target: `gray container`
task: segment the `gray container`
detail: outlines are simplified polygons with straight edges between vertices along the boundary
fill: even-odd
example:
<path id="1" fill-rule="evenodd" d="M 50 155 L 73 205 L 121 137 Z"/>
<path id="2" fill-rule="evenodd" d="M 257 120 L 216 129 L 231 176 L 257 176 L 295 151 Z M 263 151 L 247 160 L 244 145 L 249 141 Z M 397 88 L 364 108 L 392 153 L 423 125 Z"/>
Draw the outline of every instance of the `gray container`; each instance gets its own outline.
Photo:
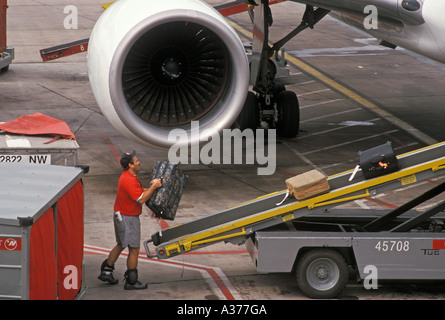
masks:
<path id="1" fill-rule="evenodd" d="M 48 143 L 52 138 L 48 136 L 38 136 L 20 135 L 2 132 L 0 135 L 0 163 L 20 163 L 41 164 L 39 165 L 47 164 L 69 166 L 77 166 L 77 152 L 79 146 L 76 140 L 66 139 L 61 139 Z"/>
<path id="2" fill-rule="evenodd" d="M 56 266 L 63 251 L 67 252 L 67 246 L 57 239 L 59 234 L 69 238 L 73 243 L 69 243 L 77 248 L 72 251 L 83 259 L 83 172 L 81 168 L 74 167 L 47 165 L 37 165 L 14 163 L 0 163 L 0 299 L 30 299 L 30 278 L 34 276 L 33 283 L 34 297 L 41 297 L 39 290 L 46 290 L 47 281 L 37 287 L 34 280 L 42 278 L 38 269 L 48 273 L 52 265 Z M 77 217 L 73 228 L 58 234 L 66 214 L 62 215 L 61 199 L 66 199 L 71 196 L 73 205 L 69 205 Z M 54 246 L 49 246 L 42 241 L 35 241 L 38 233 L 49 238 L 51 243 L 58 244 Z M 74 263 L 77 272 L 76 276 L 83 278 L 83 260 L 82 263 Z M 46 234 L 44 219 L 39 220 L 44 216 L 51 226 L 50 230 L 54 230 L 53 235 Z M 51 259 L 44 258 L 44 254 L 30 260 L 30 253 L 33 249 L 33 254 L 42 252 L 47 254 Z M 75 296 L 80 295 L 84 288 L 80 287 L 76 289 Z M 54 298 L 58 300 L 59 288 L 57 288 Z M 53 288 L 62 284 L 48 283 Z M 49 274 L 50 279 L 55 279 L 56 275 Z M 30 240 L 33 233 L 33 244 Z M 78 251 L 82 248 L 82 254 Z"/>

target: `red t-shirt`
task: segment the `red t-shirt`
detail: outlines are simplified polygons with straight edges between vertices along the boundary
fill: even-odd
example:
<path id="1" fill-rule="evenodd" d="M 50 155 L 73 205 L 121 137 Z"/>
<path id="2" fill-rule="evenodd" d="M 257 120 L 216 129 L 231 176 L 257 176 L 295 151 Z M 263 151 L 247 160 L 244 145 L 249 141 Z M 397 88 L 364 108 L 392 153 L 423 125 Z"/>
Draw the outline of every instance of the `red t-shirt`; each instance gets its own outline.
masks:
<path id="1" fill-rule="evenodd" d="M 143 195 L 144 190 L 139 181 L 137 177 L 132 174 L 128 171 L 124 171 L 120 177 L 118 184 L 117 192 L 114 207 L 114 212 L 118 211 L 122 214 L 127 215 L 140 215 L 142 212 L 142 205 L 136 201 Z"/>

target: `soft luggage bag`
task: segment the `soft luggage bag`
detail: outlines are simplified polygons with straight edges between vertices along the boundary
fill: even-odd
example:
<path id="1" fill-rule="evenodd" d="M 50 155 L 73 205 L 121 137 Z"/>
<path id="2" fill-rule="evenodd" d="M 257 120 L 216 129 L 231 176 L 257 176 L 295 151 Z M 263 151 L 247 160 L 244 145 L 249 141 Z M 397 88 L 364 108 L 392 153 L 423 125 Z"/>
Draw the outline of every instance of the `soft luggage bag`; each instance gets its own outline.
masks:
<path id="1" fill-rule="evenodd" d="M 365 178 L 368 179 L 384 175 L 399 170 L 399 165 L 398 160 L 394 153 L 394 151 L 392 147 L 392 143 L 389 141 L 384 144 L 364 151 L 359 151 L 359 165 Z"/>
<path id="2" fill-rule="evenodd" d="M 152 179 L 162 178 L 162 186 L 155 191 L 150 199 L 145 203 L 154 213 L 156 217 L 168 220 L 174 220 L 178 206 L 188 179 L 188 176 L 183 173 L 176 163 L 164 161 L 158 161 L 153 168 Z"/>
<path id="3" fill-rule="evenodd" d="M 289 194 L 292 194 L 299 201 L 322 194 L 327 192 L 331 189 L 327 180 L 327 175 L 322 172 L 318 170 L 312 170 L 305 173 L 290 178 L 285 181 Z"/>

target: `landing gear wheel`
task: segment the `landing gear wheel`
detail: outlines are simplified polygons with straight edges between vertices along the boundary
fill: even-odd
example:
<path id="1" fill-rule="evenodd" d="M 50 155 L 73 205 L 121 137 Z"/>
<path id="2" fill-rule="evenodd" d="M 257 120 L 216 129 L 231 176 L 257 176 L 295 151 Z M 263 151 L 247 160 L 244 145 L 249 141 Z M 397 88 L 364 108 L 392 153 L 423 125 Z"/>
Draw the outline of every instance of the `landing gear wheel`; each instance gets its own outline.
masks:
<path id="1" fill-rule="evenodd" d="M 286 89 L 284 83 L 278 80 L 276 80 L 273 92 L 273 96 L 276 97 L 281 93 L 285 91 L 286 91 Z"/>
<path id="2" fill-rule="evenodd" d="M 322 298 L 327 299 L 336 297 L 345 287 L 349 277 L 349 273 L 348 266 L 343 256 L 338 252 L 334 250 L 324 249 L 310 250 L 302 256 L 297 266 L 296 274 L 298 286 L 308 297 L 315 298 Z"/>
<path id="3" fill-rule="evenodd" d="M 242 131 L 245 129 L 249 129 L 256 130 L 259 125 L 259 112 L 258 101 L 257 97 L 255 93 L 250 90 L 247 95 L 245 103 L 243 108 L 238 117 L 232 126 L 232 128 L 238 128 Z"/>
<path id="4" fill-rule="evenodd" d="M 300 114 L 299 109 L 299 105 L 297 96 L 294 92 L 290 91 L 282 91 L 278 96 L 276 100 L 278 113 L 277 117 L 277 121 L 275 126 L 277 130 L 278 135 L 284 138 L 292 138 L 296 137 L 299 131 Z"/>

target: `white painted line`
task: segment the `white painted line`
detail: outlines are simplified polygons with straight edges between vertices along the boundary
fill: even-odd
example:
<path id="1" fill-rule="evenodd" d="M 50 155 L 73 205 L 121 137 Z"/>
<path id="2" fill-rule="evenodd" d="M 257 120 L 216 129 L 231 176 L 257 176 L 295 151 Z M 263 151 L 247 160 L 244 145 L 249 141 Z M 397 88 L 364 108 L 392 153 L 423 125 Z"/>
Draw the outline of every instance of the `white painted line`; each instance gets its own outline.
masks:
<path id="1" fill-rule="evenodd" d="M 301 121 L 300 120 L 300 124 L 302 123 L 309 122 L 315 120 L 317 120 L 325 118 L 330 118 L 333 116 L 344 114 L 361 110 L 364 110 L 361 108 L 354 108 L 356 109 L 352 109 L 340 112 L 330 114 L 326 114 L 326 115 L 309 119 Z"/>
<path id="2" fill-rule="evenodd" d="M 342 130 L 346 128 L 352 127 L 358 125 L 350 125 L 346 126 L 342 125 L 341 126 L 331 129 L 323 131 L 315 132 L 310 134 L 299 136 L 298 136 L 293 140 L 298 140 L 317 135 L 320 135 L 328 133 L 335 131 Z M 377 118 L 375 119 L 369 120 L 369 122 L 374 122 L 380 120 L 381 120 L 381 118 Z"/>
<path id="3" fill-rule="evenodd" d="M 355 200 L 354 202 L 360 207 L 363 209 L 370 209 L 370 207 L 364 203 L 366 202 L 364 201 L 368 201 L 366 200 Z"/>
<path id="4" fill-rule="evenodd" d="M 307 164 L 315 169 L 317 168 L 317 166 L 301 153 L 292 147 L 285 141 L 283 139 L 282 144 L 284 145 L 291 151 L 301 159 Z"/>
<path id="5" fill-rule="evenodd" d="M 315 90 L 317 91 L 308 92 L 300 94 L 297 94 L 298 97 L 314 94 L 328 91 L 331 91 L 331 89 L 327 88 L 329 89 Z"/>
<path id="6" fill-rule="evenodd" d="M 345 99 L 333 99 L 335 100 L 330 100 L 317 103 L 309 105 L 304 106 L 300 106 L 300 110 L 303 109 L 316 106 L 332 103 L 340 101 L 342 101 Z"/>
<path id="7" fill-rule="evenodd" d="M 378 134 L 374 135 L 359 139 L 352 140 L 342 143 L 334 145 L 327 147 L 322 148 L 315 150 L 310 151 L 303 153 L 303 155 L 312 154 L 312 153 L 321 152 L 331 149 L 346 145 L 361 141 L 375 138 L 382 135 L 385 135 L 399 131 L 398 129 L 394 130 L 388 131 Z"/>

